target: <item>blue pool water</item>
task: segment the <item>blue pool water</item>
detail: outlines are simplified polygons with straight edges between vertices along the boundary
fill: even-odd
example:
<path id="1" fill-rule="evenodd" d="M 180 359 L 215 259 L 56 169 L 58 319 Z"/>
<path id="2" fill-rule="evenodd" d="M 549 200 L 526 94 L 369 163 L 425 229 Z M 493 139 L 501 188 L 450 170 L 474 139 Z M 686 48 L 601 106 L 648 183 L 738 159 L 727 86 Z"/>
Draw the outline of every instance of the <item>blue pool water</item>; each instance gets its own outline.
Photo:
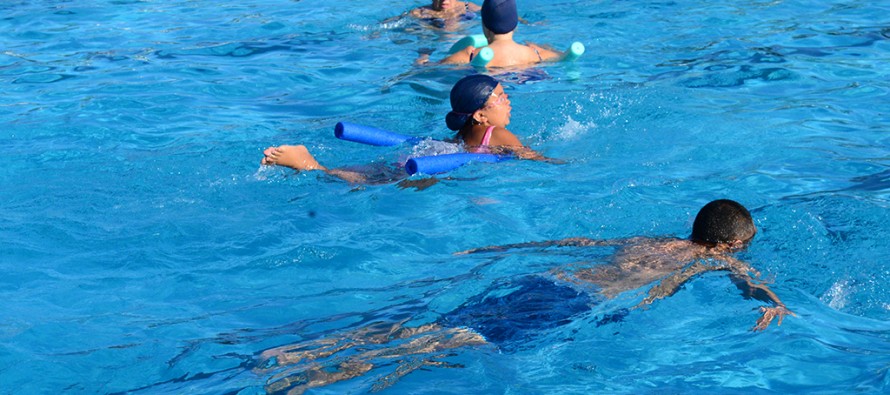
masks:
<path id="1" fill-rule="evenodd" d="M 453 252 L 487 245 L 571 237 L 686 236 L 698 207 L 715 198 L 733 198 L 749 207 L 761 232 L 741 257 L 757 268 L 796 315 L 760 333 L 751 332 L 760 302 L 743 299 L 724 274 L 697 277 L 674 296 L 610 322 L 605 316 L 635 304 L 647 289 L 620 296 L 508 353 L 487 346 L 458 349 L 440 360 L 460 368 L 428 367 L 408 374 L 382 392 L 531 394 L 608 393 L 886 393 L 890 387 L 890 153 L 890 6 L 889 2 L 809 1 L 521 1 L 518 39 L 564 47 L 576 39 L 588 50 L 575 64 L 553 64 L 503 78 L 513 104 L 511 129 L 529 146 L 568 163 L 560 165 L 521 161 L 464 166 L 424 191 L 392 185 L 353 186 L 321 175 L 259 167 L 263 148 L 279 144 L 306 144 L 323 163 L 333 166 L 398 162 L 412 153 L 411 147 L 379 148 L 335 140 L 332 130 L 336 121 L 347 120 L 419 136 L 448 137 L 444 124 L 450 86 L 471 69 L 412 65 L 420 48 L 432 48 L 435 60 L 459 37 L 480 31 L 477 19 L 456 32 L 432 31 L 406 19 L 382 22 L 423 1 L 44 1 L 0 3 L 0 220 L 0 394 L 127 393 L 261 394 L 274 375 L 253 369 L 262 350 L 304 340 L 334 336 L 373 321 L 430 322 L 498 281 L 580 261 L 606 262 L 609 252 L 596 249 L 532 250 L 456 257 Z M 391 360 L 359 378 L 312 390 L 316 393 L 362 393 L 396 369 Z"/>

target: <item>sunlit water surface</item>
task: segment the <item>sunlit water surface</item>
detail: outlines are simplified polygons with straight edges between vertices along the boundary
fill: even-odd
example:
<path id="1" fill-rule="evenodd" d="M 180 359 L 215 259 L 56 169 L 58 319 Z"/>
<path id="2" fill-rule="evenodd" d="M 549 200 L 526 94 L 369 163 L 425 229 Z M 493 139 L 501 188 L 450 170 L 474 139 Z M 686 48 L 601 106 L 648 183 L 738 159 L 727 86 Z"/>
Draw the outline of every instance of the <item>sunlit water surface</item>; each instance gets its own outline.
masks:
<path id="1" fill-rule="evenodd" d="M 579 261 L 606 262 L 609 251 L 584 248 L 455 256 L 451 253 L 478 246 L 569 237 L 687 236 L 696 211 L 709 200 L 728 197 L 749 206 L 760 232 L 742 257 L 758 269 L 796 315 L 761 333 L 751 332 L 760 302 L 744 299 L 723 273 L 697 277 L 674 296 L 609 323 L 602 318 L 638 303 L 646 288 L 608 302 L 558 328 L 543 331 L 513 353 L 486 346 L 458 349 L 442 358 L 450 367 L 418 369 L 382 391 L 389 393 L 691 393 L 888 392 L 890 360 L 890 154 L 890 3 L 880 2 L 808 1 L 680 2 L 521 1 L 517 38 L 564 48 L 577 39 L 588 52 L 574 64 L 550 64 L 525 73 L 502 76 L 513 106 L 510 128 L 533 149 L 568 162 L 560 165 L 523 161 L 466 165 L 422 192 L 391 185 L 353 186 L 316 172 L 302 173 L 258 166 L 264 147 L 303 143 L 327 166 L 398 163 L 416 152 L 412 147 L 374 148 L 333 138 L 334 123 L 346 120 L 418 136 L 449 137 L 443 121 L 451 85 L 473 69 L 412 65 L 422 47 L 440 59 L 455 39 L 480 31 L 478 18 L 454 33 L 430 29 L 408 19 L 389 20 L 423 1 L 86 1 L 8 1 L 0 5 L 0 182 L 0 393 L 264 393 L 273 376 L 255 371 L 259 352 L 283 344 L 336 335 L 374 321 L 430 322 L 497 281 Z M 368 392 L 396 367 L 392 359 L 363 377 L 312 390 L 319 394 Z"/>

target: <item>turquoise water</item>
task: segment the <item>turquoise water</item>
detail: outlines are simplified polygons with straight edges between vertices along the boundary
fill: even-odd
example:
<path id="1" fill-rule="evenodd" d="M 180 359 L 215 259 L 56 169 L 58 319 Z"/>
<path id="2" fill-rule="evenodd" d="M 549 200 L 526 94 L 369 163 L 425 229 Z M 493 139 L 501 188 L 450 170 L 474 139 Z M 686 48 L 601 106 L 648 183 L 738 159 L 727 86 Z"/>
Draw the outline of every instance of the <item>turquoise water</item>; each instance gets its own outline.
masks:
<path id="1" fill-rule="evenodd" d="M 692 393 L 887 392 L 890 385 L 890 247 L 890 134 L 890 5 L 886 2 L 799 1 L 689 2 L 520 1 L 519 39 L 565 47 L 574 39 L 585 43 L 588 52 L 575 64 L 543 65 L 529 82 L 522 74 L 505 77 L 513 108 L 511 128 L 528 146 L 568 162 L 564 166 L 524 161 L 464 166 L 431 188 L 419 192 L 394 185 L 352 186 L 318 174 L 259 168 L 263 148 L 279 144 L 306 144 L 321 162 L 332 166 L 395 162 L 411 154 L 410 147 L 382 148 L 337 141 L 331 132 L 336 121 L 347 120 L 419 136 L 448 137 L 444 124 L 450 86 L 471 69 L 412 66 L 419 48 L 432 48 L 434 60 L 462 35 L 479 32 L 478 21 L 453 34 L 430 30 L 406 20 L 381 22 L 423 2 L 353 1 L 347 11 L 337 2 L 265 0 L 243 4 L 202 1 L 4 1 L 0 23 L 0 181 L 0 393 L 263 393 L 270 376 L 252 371 L 257 355 L 268 348 L 343 332 L 373 320 L 431 321 L 502 278 L 545 271 L 574 261 L 605 261 L 608 251 L 578 249 L 453 256 L 453 252 L 486 245 L 571 237 L 686 236 L 699 206 L 725 196 L 749 206 L 761 232 L 741 257 L 760 270 L 796 316 L 761 333 L 750 333 L 760 302 L 745 300 L 723 274 L 701 276 L 672 297 L 614 323 L 597 325 L 608 312 L 633 305 L 641 295 L 633 292 L 532 340 L 520 351 L 507 353 L 488 347 L 460 349 L 443 360 L 462 368 L 427 368 L 408 374 L 383 393 Z M 363 377 L 314 390 L 318 393 L 362 393 L 395 367 L 387 364 Z"/>

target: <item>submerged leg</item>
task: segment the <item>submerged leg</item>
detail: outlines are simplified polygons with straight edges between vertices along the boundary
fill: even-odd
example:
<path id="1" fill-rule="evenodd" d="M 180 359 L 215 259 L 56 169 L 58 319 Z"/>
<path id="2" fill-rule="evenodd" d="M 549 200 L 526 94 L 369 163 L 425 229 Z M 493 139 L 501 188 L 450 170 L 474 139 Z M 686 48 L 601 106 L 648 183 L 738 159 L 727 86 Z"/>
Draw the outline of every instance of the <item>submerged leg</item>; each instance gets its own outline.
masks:
<path id="1" fill-rule="evenodd" d="M 267 393 L 275 393 L 286 389 L 288 395 L 298 395 L 303 393 L 308 389 L 314 388 L 327 385 L 357 377 L 369 371 L 374 365 L 366 362 L 351 360 L 347 360 L 340 364 L 335 368 L 317 365 L 310 370 L 305 371 L 276 380 L 270 383 L 265 386 Z"/>
<path id="2" fill-rule="evenodd" d="M 403 327 L 402 323 L 390 324 L 375 323 L 355 330 L 336 339 L 322 339 L 268 350 L 261 355 L 266 359 L 277 358 L 275 365 L 299 364 L 276 374 L 268 380 L 267 392 L 278 392 L 286 390 L 288 394 L 301 394 L 307 389 L 328 385 L 360 376 L 371 370 L 379 361 L 396 359 L 399 364 L 396 370 L 375 386 L 382 389 L 394 383 L 403 376 L 421 367 L 438 363 L 430 360 L 434 357 L 428 355 L 446 350 L 469 345 L 479 345 L 487 343 L 482 336 L 466 328 L 444 328 L 435 323 L 414 327 Z M 356 352 L 350 353 L 345 350 L 355 348 Z M 327 357 L 333 358 L 326 361 L 317 361 Z"/>

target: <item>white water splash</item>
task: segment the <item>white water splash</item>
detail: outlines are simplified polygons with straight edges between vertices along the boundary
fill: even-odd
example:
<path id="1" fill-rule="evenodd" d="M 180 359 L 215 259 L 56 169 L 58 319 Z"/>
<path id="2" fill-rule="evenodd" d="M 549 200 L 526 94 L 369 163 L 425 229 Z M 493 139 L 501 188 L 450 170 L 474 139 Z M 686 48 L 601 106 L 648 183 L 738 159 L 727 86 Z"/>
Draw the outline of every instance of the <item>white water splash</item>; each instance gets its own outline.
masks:
<path id="1" fill-rule="evenodd" d="M 555 139 L 565 141 L 570 140 L 574 140 L 584 135 L 589 131 L 596 128 L 597 124 L 593 122 L 582 123 L 574 120 L 569 115 L 565 123 L 557 128 L 556 127 Z"/>
<path id="2" fill-rule="evenodd" d="M 429 156 L 447 154 L 462 152 L 462 145 L 448 142 L 431 139 L 424 139 L 413 147 L 411 155 L 412 157 L 421 156 Z"/>
<path id="3" fill-rule="evenodd" d="M 849 298 L 853 291 L 853 287 L 849 280 L 845 279 L 842 279 L 835 282 L 829 289 L 820 299 L 830 307 L 836 310 L 840 310 L 844 308 L 849 301 Z"/>

